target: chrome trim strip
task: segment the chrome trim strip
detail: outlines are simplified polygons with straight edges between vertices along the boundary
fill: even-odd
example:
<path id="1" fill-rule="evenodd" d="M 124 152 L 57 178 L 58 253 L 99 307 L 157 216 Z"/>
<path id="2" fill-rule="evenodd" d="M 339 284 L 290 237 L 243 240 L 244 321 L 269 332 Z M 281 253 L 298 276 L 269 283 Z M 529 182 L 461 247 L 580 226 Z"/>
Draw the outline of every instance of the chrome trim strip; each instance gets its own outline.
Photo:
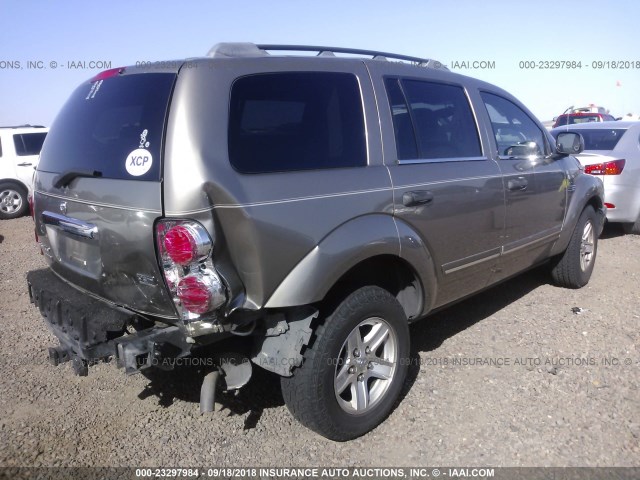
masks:
<path id="1" fill-rule="evenodd" d="M 481 156 L 477 157 L 462 157 L 440 158 L 416 159 L 410 159 L 398 160 L 398 165 L 413 164 L 419 164 L 442 163 L 458 162 L 471 161 L 489 161 L 488 157 Z"/>
<path id="2" fill-rule="evenodd" d="M 532 162 L 539 159 L 543 159 L 546 157 L 534 155 L 526 156 L 516 156 L 498 155 L 498 159 L 501 160 L 517 160 L 532 161 Z"/>
<path id="3" fill-rule="evenodd" d="M 481 152 L 486 153 L 488 149 L 488 146 L 484 145 L 484 141 L 480 126 L 480 122 L 479 122 L 477 113 L 475 108 L 474 103 L 471 99 L 469 92 L 466 86 L 461 86 L 467 99 L 468 104 L 469 104 L 474 121 L 476 127 L 476 131 L 481 149 Z"/>
<path id="4" fill-rule="evenodd" d="M 456 264 L 465 259 L 455 261 L 442 265 L 442 269 L 445 274 L 453 273 L 479 264 L 520 250 L 530 246 L 559 238 L 561 232 L 561 228 L 553 228 L 551 233 L 547 233 L 542 236 L 510 248 L 503 246 L 499 248 L 497 253 L 490 255 L 459 265 L 447 268 L 447 266 Z M 496 249 L 467 257 L 465 258 L 473 258 L 493 251 Z"/>
<path id="5" fill-rule="evenodd" d="M 46 225 L 57 227 L 64 231 L 77 236 L 90 239 L 98 239 L 98 226 L 83 221 L 48 211 L 44 211 L 42 214 L 42 222 Z"/>
<path id="6" fill-rule="evenodd" d="M 119 205 L 85 200 L 62 195 L 53 194 L 48 192 L 37 190 L 36 193 L 52 198 L 63 199 L 61 200 L 70 201 L 96 207 L 103 207 L 124 210 L 136 212 L 144 212 L 156 214 L 160 215 L 163 212 L 159 209 L 150 209 L 131 207 Z"/>
<path id="7" fill-rule="evenodd" d="M 452 264 L 457 263 L 457 261 L 446 264 L 442 266 L 444 273 L 447 274 L 453 273 L 479 264 L 499 257 L 501 256 L 501 252 L 499 250 L 498 252 L 464 264 L 447 269 L 446 266 Z M 493 249 L 488 252 L 494 251 Z"/>
<path id="8" fill-rule="evenodd" d="M 559 238 L 561 231 L 561 227 L 559 228 L 554 228 L 552 232 L 521 244 L 509 248 L 509 245 L 512 245 L 517 242 L 512 243 L 502 247 L 502 251 L 501 255 L 505 255 L 522 249 L 533 245 L 537 243 L 542 243 L 552 239 L 556 239 Z"/>

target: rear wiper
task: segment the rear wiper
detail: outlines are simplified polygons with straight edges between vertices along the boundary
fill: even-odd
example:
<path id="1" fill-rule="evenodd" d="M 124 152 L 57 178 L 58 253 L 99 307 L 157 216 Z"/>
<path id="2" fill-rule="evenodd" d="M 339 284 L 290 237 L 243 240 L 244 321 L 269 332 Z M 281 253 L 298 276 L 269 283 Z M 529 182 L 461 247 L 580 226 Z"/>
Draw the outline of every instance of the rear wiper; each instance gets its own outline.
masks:
<path id="1" fill-rule="evenodd" d="M 80 170 L 70 170 L 58 175 L 54 180 L 54 184 L 52 185 L 56 188 L 66 187 L 72 180 L 79 177 L 92 178 L 97 178 L 102 177 L 102 172 L 98 171 Z"/>

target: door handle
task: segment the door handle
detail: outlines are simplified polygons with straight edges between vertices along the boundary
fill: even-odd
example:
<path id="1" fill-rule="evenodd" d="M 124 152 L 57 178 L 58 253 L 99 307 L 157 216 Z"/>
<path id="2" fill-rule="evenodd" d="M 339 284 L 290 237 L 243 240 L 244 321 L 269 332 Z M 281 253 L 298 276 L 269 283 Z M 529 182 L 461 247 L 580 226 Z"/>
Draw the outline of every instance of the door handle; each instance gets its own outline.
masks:
<path id="1" fill-rule="evenodd" d="M 405 192 L 402 197 L 403 205 L 409 207 L 427 204 L 433 201 L 433 196 L 432 192 L 425 190 L 418 190 L 414 191 Z"/>
<path id="2" fill-rule="evenodd" d="M 30 166 L 34 165 L 32 163 L 25 162 L 17 164 L 17 166 Z"/>
<path id="3" fill-rule="evenodd" d="M 507 187 L 509 191 L 521 191 L 526 190 L 527 186 L 528 186 L 528 182 L 525 178 L 521 177 L 520 177 L 516 179 L 510 179 L 507 183 Z"/>

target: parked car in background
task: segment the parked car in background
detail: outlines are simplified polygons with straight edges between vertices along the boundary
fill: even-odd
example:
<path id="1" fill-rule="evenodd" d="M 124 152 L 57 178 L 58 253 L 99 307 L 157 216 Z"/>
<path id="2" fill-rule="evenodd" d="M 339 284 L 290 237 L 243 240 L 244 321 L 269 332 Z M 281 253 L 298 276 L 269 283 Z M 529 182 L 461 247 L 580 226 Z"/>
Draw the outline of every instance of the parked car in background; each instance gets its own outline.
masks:
<path id="1" fill-rule="evenodd" d="M 615 121 L 615 117 L 609 114 L 605 113 L 581 112 L 575 113 L 568 113 L 558 116 L 555 120 L 553 127 L 554 128 L 564 125 L 569 125 L 587 123 Z"/>
<path id="2" fill-rule="evenodd" d="M 572 106 L 568 108 L 563 112 L 564 114 L 573 113 L 599 113 L 606 114 L 610 113 L 609 110 L 604 107 L 596 105 L 592 103 L 587 106 L 583 107 L 576 107 Z"/>
<path id="3" fill-rule="evenodd" d="M 34 170 L 37 165 L 39 154 L 48 131 L 46 127 L 38 126 L 24 125 L 20 126 L 0 127 L 0 219 L 10 219 L 24 215 L 28 208 L 28 196 L 32 191 L 32 185 Z"/>
<path id="4" fill-rule="evenodd" d="M 623 223 L 625 230 L 630 233 L 640 234 L 640 122 L 619 121 L 614 124 L 608 123 L 593 123 L 560 127 L 551 131 L 554 136 L 567 131 L 581 134 L 584 139 L 585 150 L 577 157 L 585 169 L 586 173 L 599 176 L 603 181 L 605 188 L 605 200 L 607 208 L 607 221 Z"/>
<path id="5" fill-rule="evenodd" d="M 85 376 L 92 362 L 111 357 L 130 375 L 156 366 L 168 368 L 207 345 L 210 357 L 200 390 L 201 412 L 212 411 L 216 386 L 233 391 L 249 381 L 253 364 L 279 375 L 283 397 L 292 415 L 306 426 L 333 440 L 348 440 L 364 434 L 384 420 L 400 396 L 410 363 L 410 324 L 436 310 L 545 262 L 556 285 L 577 289 L 588 283 L 596 261 L 598 235 L 604 222 L 602 181 L 583 173 L 574 155 L 583 148 L 579 134 L 567 133 L 555 140 L 520 101 L 496 86 L 448 71 L 432 60 L 364 50 L 308 46 L 217 44 L 206 57 L 143 67 L 125 67 L 108 70 L 79 85 L 60 112 L 45 143 L 35 179 L 34 216 L 38 241 L 49 267 L 26 274 L 31 298 L 60 342 L 49 351 L 53 364 L 71 361 L 77 373 Z M 224 342 L 234 338 L 232 355 Z M 302 50 L 303 56 L 281 53 Z"/>

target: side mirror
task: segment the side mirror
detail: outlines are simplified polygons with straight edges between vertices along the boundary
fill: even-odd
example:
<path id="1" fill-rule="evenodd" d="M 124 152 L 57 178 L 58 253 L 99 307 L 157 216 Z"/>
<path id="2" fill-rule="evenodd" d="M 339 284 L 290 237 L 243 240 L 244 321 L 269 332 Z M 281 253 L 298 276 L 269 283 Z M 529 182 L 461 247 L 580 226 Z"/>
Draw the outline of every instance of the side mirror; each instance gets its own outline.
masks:
<path id="1" fill-rule="evenodd" d="M 585 148 L 583 136 L 578 133 L 574 132 L 562 132 L 557 135 L 556 142 L 556 152 L 563 155 L 573 155 L 581 153 Z"/>

